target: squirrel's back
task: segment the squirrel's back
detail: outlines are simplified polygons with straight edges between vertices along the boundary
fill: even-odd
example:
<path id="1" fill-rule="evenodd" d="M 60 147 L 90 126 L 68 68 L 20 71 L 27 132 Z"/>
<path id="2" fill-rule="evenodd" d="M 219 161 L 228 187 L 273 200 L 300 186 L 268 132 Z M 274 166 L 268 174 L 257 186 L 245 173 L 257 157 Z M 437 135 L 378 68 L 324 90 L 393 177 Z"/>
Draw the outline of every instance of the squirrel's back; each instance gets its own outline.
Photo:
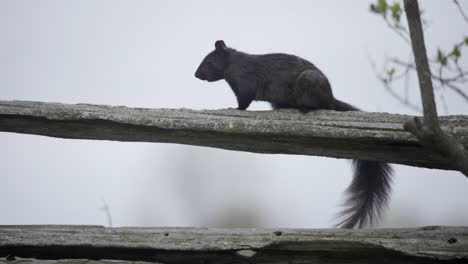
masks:
<path id="1" fill-rule="evenodd" d="M 332 109 L 333 98 L 330 86 L 327 78 L 317 67 L 310 62 L 297 56 L 283 53 L 275 53 L 259 55 L 253 55 L 233 50 L 230 50 L 231 59 L 229 65 L 226 69 L 224 75 L 225 80 L 230 84 L 235 93 L 243 93 L 238 89 L 244 89 L 247 87 L 253 87 L 254 93 L 253 100 L 264 101 L 270 102 L 276 108 L 307 108 L 305 105 L 301 107 L 297 99 L 305 96 L 306 90 L 310 90 L 310 81 L 315 83 L 311 86 L 321 88 L 312 92 L 316 93 L 323 93 L 322 101 L 326 100 L 326 104 L 321 103 L 320 106 L 315 107 L 311 105 L 310 108 L 315 109 L 321 108 L 326 109 Z M 244 84 L 237 88 L 239 83 Z"/>

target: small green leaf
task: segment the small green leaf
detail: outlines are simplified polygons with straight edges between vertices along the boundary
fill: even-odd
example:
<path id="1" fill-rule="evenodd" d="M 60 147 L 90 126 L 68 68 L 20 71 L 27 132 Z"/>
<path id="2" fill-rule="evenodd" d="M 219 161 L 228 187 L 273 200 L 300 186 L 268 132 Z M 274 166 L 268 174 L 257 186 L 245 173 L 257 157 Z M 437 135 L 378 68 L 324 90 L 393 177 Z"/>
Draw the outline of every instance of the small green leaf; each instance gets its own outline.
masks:
<path id="1" fill-rule="evenodd" d="M 443 65 L 445 66 L 447 63 L 447 59 L 444 55 L 440 49 L 437 49 L 437 61 Z"/>
<path id="2" fill-rule="evenodd" d="M 388 8 L 388 4 L 387 4 L 386 0 L 378 0 L 377 4 L 371 4 L 370 8 L 372 12 L 379 14 L 381 14 L 385 16 Z"/>
<path id="3" fill-rule="evenodd" d="M 440 62 L 442 60 L 443 56 L 443 53 L 442 52 L 438 47 L 437 52 L 437 60 Z"/>
<path id="4" fill-rule="evenodd" d="M 388 4 L 387 4 L 386 0 L 378 0 L 378 5 L 384 10 L 386 10 L 388 8 Z"/>
<path id="5" fill-rule="evenodd" d="M 456 61 L 461 55 L 461 53 L 459 48 L 457 47 L 459 46 L 455 46 L 451 54 L 455 59 Z"/>
<path id="6" fill-rule="evenodd" d="M 392 15 L 392 16 L 395 20 L 399 22 L 401 17 L 402 10 L 400 4 L 398 3 L 394 3 L 390 8 Z"/>
<path id="7" fill-rule="evenodd" d="M 464 40 L 465 45 L 468 45 L 468 37 L 465 37 Z"/>
<path id="8" fill-rule="evenodd" d="M 390 68 L 387 73 L 388 73 L 388 74 L 391 78 L 395 73 L 396 72 L 395 68 Z"/>

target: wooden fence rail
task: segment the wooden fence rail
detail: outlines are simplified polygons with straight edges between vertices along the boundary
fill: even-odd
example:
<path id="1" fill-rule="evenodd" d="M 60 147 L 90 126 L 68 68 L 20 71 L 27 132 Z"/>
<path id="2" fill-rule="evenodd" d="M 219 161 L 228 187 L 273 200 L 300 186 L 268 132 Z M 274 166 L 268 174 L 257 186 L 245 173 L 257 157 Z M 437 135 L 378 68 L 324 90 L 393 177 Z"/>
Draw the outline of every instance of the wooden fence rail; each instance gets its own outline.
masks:
<path id="1" fill-rule="evenodd" d="M 41 264 L 50 263 L 87 263 L 92 260 L 97 263 L 106 263 L 110 260 L 131 263 L 140 261 L 171 264 L 176 263 L 305 263 L 468 263 L 468 227 L 440 227 L 436 226 L 410 229 L 349 230 L 331 229 L 217 229 L 195 228 L 107 228 L 95 226 L 0 226 L 0 259 L 0 263 L 15 261 L 22 263 L 32 262 Z"/>
<path id="2" fill-rule="evenodd" d="M 0 131 L 33 134 L 63 138 L 175 143 L 213 147 L 232 150 L 267 153 L 313 155 L 341 158 L 358 158 L 372 160 L 381 160 L 389 162 L 430 168 L 453 169 L 446 159 L 431 150 L 422 148 L 414 136 L 403 129 L 402 123 L 410 116 L 381 113 L 319 111 L 303 114 L 293 110 L 273 111 L 203 110 L 173 109 L 150 109 L 100 105 L 51 103 L 20 101 L 0 101 Z M 464 146 L 468 147 L 468 116 L 447 116 L 440 119 L 444 130 L 455 135 Z"/>

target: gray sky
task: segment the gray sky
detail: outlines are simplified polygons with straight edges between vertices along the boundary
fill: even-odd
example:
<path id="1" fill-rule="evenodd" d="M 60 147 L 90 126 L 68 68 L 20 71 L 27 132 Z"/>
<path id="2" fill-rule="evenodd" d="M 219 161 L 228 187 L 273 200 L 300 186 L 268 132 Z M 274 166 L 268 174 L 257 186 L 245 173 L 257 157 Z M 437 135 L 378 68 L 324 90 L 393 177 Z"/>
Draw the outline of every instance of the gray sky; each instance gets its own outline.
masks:
<path id="1" fill-rule="evenodd" d="M 159 108 L 217 109 L 236 106 L 235 99 L 226 82 L 208 83 L 199 81 L 192 75 L 202 58 L 213 49 L 215 39 L 223 39 L 227 45 L 249 53 L 285 52 L 298 55 L 311 61 L 323 70 L 331 81 L 336 97 L 368 111 L 415 114 L 392 99 L 375 77 L 368 58 L 373 57 L 379 67 L 385 56 L 409 57 L 409 47 L 387 28 L 382 20 L 369 12 L 370 0 L 288 1 L 212 1 L 34 0 L 0 0 L 0 100 L 28 100 L 71 103 L 89 103 Z M 273 227 L 329 227 L 334 224 L 343 192 L 352 177 L 349 161 L 308 156 L 264 155 L 180 145 L 54 139 L 37 136 L 0 133 L 1 186 L 0 201 L 0 224 L 107 224 L 105 213 L 101 209 L 104 199 L 109 206 L 115 226 L 250 226 Z M 379 226 L 468 225 L 468 182 L 460 173 L 398 166 L 396 170 L 390 207 Z M 468 28 L 451 1 L 425 1 L 421 4 L 429 21 L 426 36 L 429 53 L 434 54 L 437 47 L 448 48 L 468 34 Z M 468 114 L 468 105 L 448 90 L 445 94 L 449 114 Z M 413 76 L 409 97 L 417 102 L 419 94 Z M 268 104 L 254 103 L 249 110 L 269 110 Z M 468 2 L 460 0 L 467 11 Z M 467 56 L 463 56 L 463 63 L 467 65 Z"/>

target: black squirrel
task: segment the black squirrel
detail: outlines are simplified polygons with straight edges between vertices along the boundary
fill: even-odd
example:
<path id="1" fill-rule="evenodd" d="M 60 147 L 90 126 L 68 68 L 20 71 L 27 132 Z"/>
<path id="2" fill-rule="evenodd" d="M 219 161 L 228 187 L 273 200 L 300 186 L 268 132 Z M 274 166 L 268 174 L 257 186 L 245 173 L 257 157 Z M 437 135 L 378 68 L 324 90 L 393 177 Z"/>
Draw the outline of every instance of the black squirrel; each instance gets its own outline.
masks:
<path id="1" fill-rule="evenodd" d="M 239 110 L 246 110 L 253 100 L 270 102 L 274 109 L 291 108 L 306 112 L 319 109 L 325 109 L 339 111 L 357 111 L 360 110 L 351 105 L 334 98 L 328 79 L 319 69 L 310 62 L 297 56 L 279 53 L 260 55 L 247 54 L 228 47 L 221 39 L 215 42 L 215 50 L 211 52 L 205 57 L 196 71 L 195 77 L 210 82 L 218 81 L 223 79 L 227 81 L 236 96 Z M 341 221 L 338 226 L 345 228 L 363 227 L 374 222 L 375 218 L 380 216 L 381 212 L 388 204 L 390 190 L 392 167 L 384 162 L 360 160 L 353 160 L 354 176 L 352 182 L 346 191 L 345 209 L 340 212 Z"/>

